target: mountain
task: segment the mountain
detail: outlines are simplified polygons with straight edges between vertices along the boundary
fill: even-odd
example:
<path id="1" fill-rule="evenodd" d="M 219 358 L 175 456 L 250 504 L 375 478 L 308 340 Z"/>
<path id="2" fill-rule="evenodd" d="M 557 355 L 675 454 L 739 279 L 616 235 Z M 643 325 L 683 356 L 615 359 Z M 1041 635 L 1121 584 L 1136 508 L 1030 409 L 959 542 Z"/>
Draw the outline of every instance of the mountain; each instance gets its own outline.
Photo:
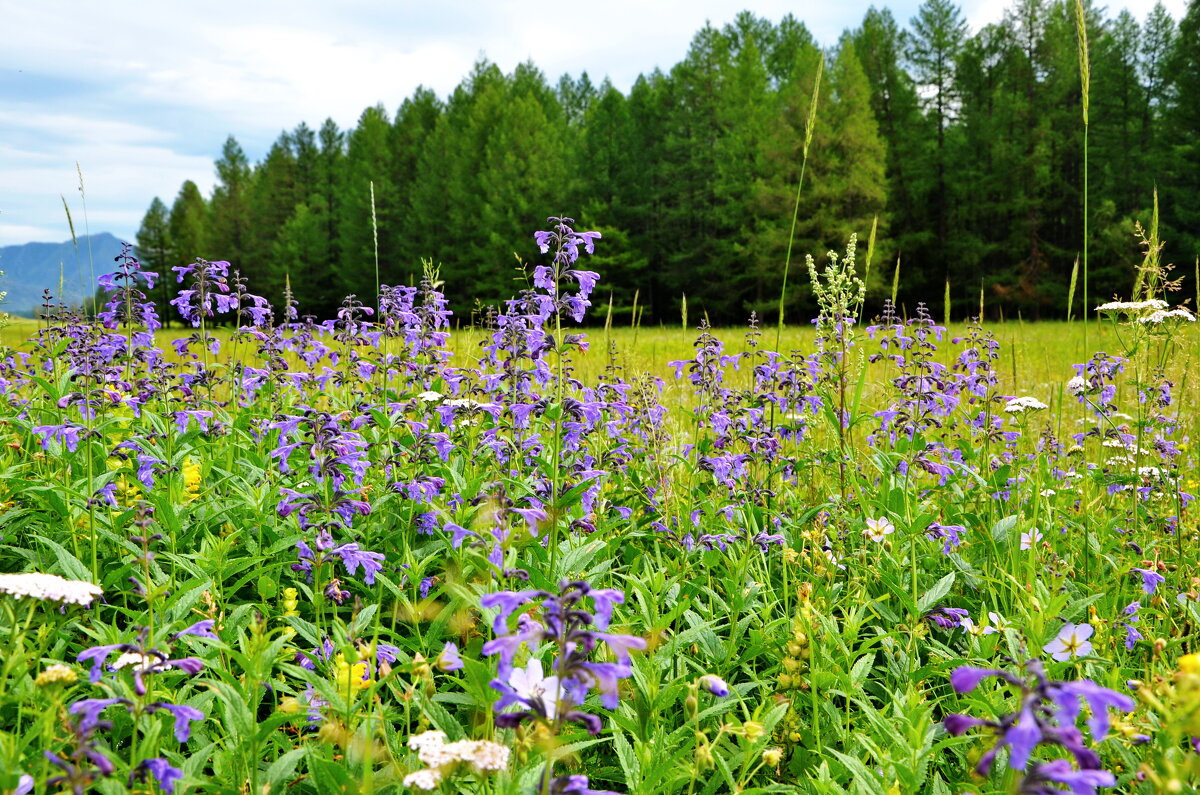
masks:
<path id="1" fill-rule="evenodd" d="M 43 290 L 49 288 L 53 295 L 70 305 L 80 305 L 84 298 L 94 295 L 93 270 L 96 277 L 113 270 L 115 257 L 121 253 L 123 247 L 119 239 L 107 232 L 78 238 L 78 246 L 70 240 L 60 243 L 32 243 L 0 247 L 0 290 L 7 291 L 7 297 L 0 309 L 14 315 L 26 317 L 36 316 L 42 302 Z"/>

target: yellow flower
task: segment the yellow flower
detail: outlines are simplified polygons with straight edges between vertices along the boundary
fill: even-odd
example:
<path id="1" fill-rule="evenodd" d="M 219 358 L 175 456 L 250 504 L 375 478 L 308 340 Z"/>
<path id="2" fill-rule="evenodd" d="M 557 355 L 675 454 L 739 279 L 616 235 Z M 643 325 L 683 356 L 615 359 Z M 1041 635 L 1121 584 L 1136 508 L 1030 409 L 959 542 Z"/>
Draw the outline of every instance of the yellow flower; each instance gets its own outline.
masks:
<path id="1" fill-rule="evenodd" d="M 198 500 L 201 482 L 201 467 L 188 456 L 184 461 L 182 468 L 182 472 L 184 484 L 184 493 L 183 497 L 185 502 L 190 502 Z"/>
<path id="2" fill-rule="evenodd" d="M 765 749 L 762 753 L 762 759 L 765 764 L 770 767 L 774 767 L 778 765 L 782 758 L 782 749 L 777 747 Z"/>
<path id="3" fill-rule="evenodd" d="M 298 590 L 293 587 L 283 589 L 283 596 L 282 605 L 284 609 L 283 616 L 286 617 L 299 615 L 298 608 Z"/>
<path id="4" fill-rule="evenodd" d="M 1189 654 L 1179 658 L 1179 668 L 1180 672 L 1186 675 L 1196 675 L 1200 674 L 1200 654 Z"/>
<path id="5" fill-rule="evenodd" d="M 69 685 L 75 683 L 78 677 L 75 670 L 66 665 L 60 664 L 52 664 L 40 673 L 35 680 L 35 685 L 39 687 L 45 687 L 51 685 Z"/>
<path id="6" fill-rule="evenodd" d="M 367 668 L 367 662 L 361 661 L 351 664 L 347 663 L 343 656 L 339 655 L 336 660 L 336 668 L 335 679 L 340 692 L 356 692 L 368 688 L 371 683 Z"/>

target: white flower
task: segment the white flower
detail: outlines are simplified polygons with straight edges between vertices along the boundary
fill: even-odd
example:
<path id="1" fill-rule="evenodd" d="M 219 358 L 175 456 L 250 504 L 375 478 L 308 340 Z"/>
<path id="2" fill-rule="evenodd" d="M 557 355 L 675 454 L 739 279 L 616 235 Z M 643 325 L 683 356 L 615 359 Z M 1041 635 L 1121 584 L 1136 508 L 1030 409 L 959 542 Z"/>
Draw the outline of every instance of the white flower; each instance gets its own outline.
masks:
<path id="1" fill-rule="evenodd" d="M 431 746 L 437 746 L 445 744 L 447 737 L 442 731 L 427 731 L 417 735 L 411 736 L 408 741 L 408 745 L 410 749 L 417 750 Z"/>
<path id="2" fill-rule="evenodd" d="M 469 762 L 479 771 L 487 771 L 502 770 L 507 767 L 510 754 L 510 748 L 488 741 L 461 741 L 454 744 L 464 746 L 459 752 L 460 759 Z"/>
<path id="3" fill-rule="evenodd" d="M 1027 396 L 1010 399 L 1003 410 L 1008 413 L 1022 413 L 1026 411 L 1036 411 L 1048 408 L 1046 404 L 1035 398 Z"/>
<path id="4" fill-rule="evenodd" d="M 1057 492 L 1053 488 L 1048 488 L 1040 491 L 1040 496 L 1049 498 L 1055 496 Z"/>
<path id="5" fill-rule="evenodd" d="M 1070 379 L 1066 385 L 1067 390 L 1074 396 L 1079 396 L 1085 393 L 1088 388 L 1088 383 L 1082 376 L 1075 376 Z"/>
<path id="6" fill-rule="evenodd" d="M 1011 622 L 994 612 L 988 612 L 988 617 L 991 624 L 985 631 L 985 634 L 991 634 L 995 632 L 1011 629 Z"/>
<path id="7" fill-rule="evenodd" d="M 1149 324 L 1159 324 L 1167 320 L 1177 319 L 1189 322 L 1195 322 L 1195 318 L 1186 308 L 1180 307 L 1174 310 L 1168 311 L 1160 309 L 1138 319 L 1138 323 Z"/>
<path id="8" fill-rule="evenodd" d="M 403 784 L 408 787 L 429 791 L 436 789 L 440 781 L 440 775 L 434 770 L 423 769 L 407 775 L 403 780 Z"/>
<path id="9" fill-rule="evenodd" d="M 68 580 L 55 575 L 39 573 L 23 573 L 21 574 L 0 574 L 0 593 L 9 594 L 17 599 L 28 597 L 39 600 L 61 602 L 86 606 L 103 593 L 101 588 L 86 581 Z"/>
<path id="10" fill-rule="evenodd" d="M 546 717 L 552 721 L 557 715 L 557 699 L 559 687 L 559 681 L 557 676 L 544 677 L 541 661 L 533 658 L 524 669 L 516 668 L 510 673 L 508 683 L 520 697 L 533 701 L 538 701 L 544 706 Z"/>
<path id="11" fill-rule="evenodd" d="M 137 672 L 144 673 L 150 670 L 158 663 L 158 659 L 142 654 L 135 652 L 127 652 L 120 655 L 111 665 L 112 670 L 119 670 L 129 666 L 133 666 Z"/>
<path id="12" fill-rule="evenodd" d="M 1042 540 L 1043 536 L 1039 529 L 1033 528 L 1030 532 L 1021 534 L 1020 550 L 1027 550 L 1032 549 L 1036 544 Z"/>
<path id="13" fill-rule="evenodd" d="M 895 529 L 892 523 L 885 517 L 879 518 L 870 518 L 866 519 L 867 528 L 863 531 L 864 535 L 874 542 L 879 543 L 883 542 L 887 536 L 893 533 Z"/>
<path id="14" fill-rule="evenodd" d="M 1148 299 L 1140 302 L 1110 302 L 1096 307 L 1096 311 L 1135 312 L 1149 310 L 1161 310 L 1166 309 L 1169 305 L 1167 302 L 1160 299 Z"/>
<path id="15" fill-rule="evenodd" d="M 422 763 L 435 770 L 439 770 L 460 761 L 457 751 L 453 746 L 456 744 L 442 745 L 435 745 L 431 744 L 421 748 L 418 752 L 418 757 Z"/>
<path id="16" fill-rule="evenodd" d="M 435 391 L 426 391 L 417 395 L 417 398 L 422 401 L 430 403 L 437 402 L 443 398 L 442 394 Z"/>

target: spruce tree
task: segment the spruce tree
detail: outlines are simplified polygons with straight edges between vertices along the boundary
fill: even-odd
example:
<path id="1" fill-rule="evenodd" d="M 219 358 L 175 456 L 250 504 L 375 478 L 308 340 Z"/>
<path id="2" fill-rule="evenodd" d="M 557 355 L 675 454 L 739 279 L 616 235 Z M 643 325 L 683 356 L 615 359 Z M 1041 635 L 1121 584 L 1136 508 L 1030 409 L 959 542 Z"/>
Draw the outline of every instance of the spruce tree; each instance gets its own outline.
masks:
<path id="1" fill-rule="evenodd" d="M 155 197 L 143 218 L 137 234 L 136 255 L 145 270 L 158 274 L 158 280 L 153 296 L 158 316 L 166 323 L 170 317 L 169 312 L 175 273 L 169 269 L 175 264 L 173 260 L 174 251 L 170 231 L 170 212 L 161 198 Z"/>

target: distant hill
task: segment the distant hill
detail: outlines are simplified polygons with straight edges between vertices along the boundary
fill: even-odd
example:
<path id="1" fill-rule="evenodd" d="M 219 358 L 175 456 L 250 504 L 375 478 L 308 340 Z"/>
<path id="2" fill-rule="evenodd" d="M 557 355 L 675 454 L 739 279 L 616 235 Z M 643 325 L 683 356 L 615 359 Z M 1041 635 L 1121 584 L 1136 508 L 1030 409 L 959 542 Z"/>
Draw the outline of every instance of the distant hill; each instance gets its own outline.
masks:
<path id="1" fill-rule="evenodd" d="M 122 252 L 122 241 L 108 233 L 100 233 L 78 239 L 78 247 L 70 240 L 60 243 L 32 243 L 0 247 L 0 269 L 4 275 L 0 279 L 0 289 L 8 294 L 0 310 L 19 316 L 34 317 L 42 302 L 43 289 L 49 288 L 54 296 L 71 305 L 80 305 L 85 297 L 93 296 L 96 285 L 92 280 L 92 269 L 97 277 L 114 269 L 114 258 Z"/>

